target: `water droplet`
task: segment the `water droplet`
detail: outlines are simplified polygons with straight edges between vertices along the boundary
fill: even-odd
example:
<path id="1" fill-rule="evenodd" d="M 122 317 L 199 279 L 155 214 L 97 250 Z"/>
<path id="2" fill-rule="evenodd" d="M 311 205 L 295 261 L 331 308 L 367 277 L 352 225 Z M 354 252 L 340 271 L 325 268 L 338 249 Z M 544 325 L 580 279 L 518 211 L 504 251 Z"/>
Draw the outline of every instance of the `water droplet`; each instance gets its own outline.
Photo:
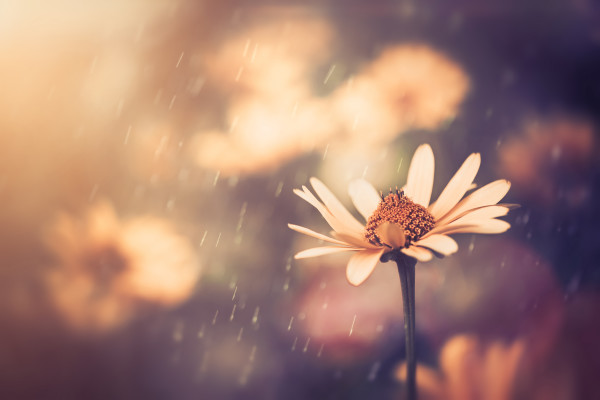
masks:
<path id="1" fill-rule="evenodd" d="M 294 318 L 293 315 L 290 319 L 290 320 L 287 330 L 290 331 L 292 326 L 293 320 L 294 322 Z"/>
<path id="2" fill-rule="evenodd" d="M 237 306 L 238 305 L 234 304 L 230 315 L 229 321 L 232 321 L 233 320 L 235 315 L 235 311 Z"/>
<path id="3" fill-rule="evenodd" d="M 237 342 L 240 342 L 242 337 L 243 331 L 243 327 L 241 327 L 237 337 Z"/>
<path id="4" fill-rule="evenodd" d="M 237 291 L 238 288 L 236 284 L 233 294 L 231 301 L 232 299 L 232 302 L 235 298 Z"/>
<path id="5" fill-rule="evenodd" d="M 292 345 L 291 350 L 291 351 L 295 351 L 298 339 L 298 337 L 295 337 L 295 338 Z"/>
<path id="6" fill-rule="evenodd" d="M 216 323 L 219 312 L 219 310 L 216 310 L 215 314 L 212 321 L 212 325 L 215 325 Z"/>
<path id="7" fill-rule="evenodd" d="M 198 339 L 203 339 L 205 334 L 205 324 L 202 324 L 201 329 L 199 330 L 197 335 Z"/>
<path id="8" fill-rule="evenodd" d="M 252 318 L 252 324 L 256 324 L 258 321 L 259 307 L 256 307 Z"/>

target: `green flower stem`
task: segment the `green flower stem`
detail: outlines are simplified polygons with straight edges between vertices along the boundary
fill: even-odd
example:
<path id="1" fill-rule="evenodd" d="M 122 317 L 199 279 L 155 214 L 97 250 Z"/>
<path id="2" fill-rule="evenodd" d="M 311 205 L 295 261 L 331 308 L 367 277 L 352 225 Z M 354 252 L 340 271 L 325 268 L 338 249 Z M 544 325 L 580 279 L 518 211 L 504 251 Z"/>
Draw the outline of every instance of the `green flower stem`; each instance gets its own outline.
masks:
<path id="1" fill-rule="evenodd" d="M 403 301 L 404 317 L 405 339 L 407 369 L 406 388 L 406 399 L 413 400 L 417 399 L 416 384 L 416 366 L 415 343 L 415 267 L 417 260 L 398 251 L 392 253 L 391 259 L 395 261 L 397 265 L 400 277 Z"/>

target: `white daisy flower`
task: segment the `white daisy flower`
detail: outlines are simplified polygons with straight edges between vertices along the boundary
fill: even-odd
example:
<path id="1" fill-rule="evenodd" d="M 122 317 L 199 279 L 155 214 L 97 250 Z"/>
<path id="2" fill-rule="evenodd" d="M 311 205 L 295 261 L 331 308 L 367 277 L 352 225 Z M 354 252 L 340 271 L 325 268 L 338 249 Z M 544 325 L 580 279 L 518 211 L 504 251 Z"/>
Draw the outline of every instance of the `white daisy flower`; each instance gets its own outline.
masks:
<path id="1" fill-rule="evenodd" d="M 291 229 L 332 244 L 328 246 L 313 248 L 299 252 L 294 257 L 298 259 L 349 251 L 354 253 L 347 264 L 347 279 L 353 285 L 357 286 L 364 282 L 371 274 L 383 255 L 396 250 L 419 261 L 430 261 L 433 254 L 444 256 L 455 253 L 458 249 L 457 243 L 448 235 L 456 233 L 474 233 L 491 234 L 504 232 L 510 228 L 510 223 L 496 218 L 507 214 L 513 205 L 497 203 L 508 193 L 511 184 L 506 180 L 497 180 L 482 187 L 463 198 L 471 188 L 481 162 L 480 154 L 474 153 L 468 157 L 443 190 L 436 202 L 430 204 L 434 174 L 434 156 L 431 148 L 427 143 L 418 147 L 410 165 L 406 185 L 400 190 L 391 191 L 386 195 L 380 194 L 365 180 L 359 179 L 350 183 L 349 194 L 355 207 L 366 220 L 366 224 L 359 222 L 342 204 L 321 181 L 313 177 L 310 181 L 320 200 L 305 186 L 293 191 L 316 208 L 332 228 L 331 237 L 294 224 L 287 224 Z"/>

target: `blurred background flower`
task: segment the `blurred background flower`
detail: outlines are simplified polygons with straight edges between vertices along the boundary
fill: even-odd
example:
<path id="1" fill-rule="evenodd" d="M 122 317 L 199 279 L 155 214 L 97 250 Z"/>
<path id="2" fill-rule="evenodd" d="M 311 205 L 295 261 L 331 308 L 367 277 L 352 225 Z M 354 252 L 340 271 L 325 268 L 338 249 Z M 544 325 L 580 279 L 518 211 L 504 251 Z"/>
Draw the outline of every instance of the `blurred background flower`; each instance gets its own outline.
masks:
<path id="1" fill-rule="evenodd" d="M 321 218 L 296 200 L 291 190 L 318 175 L 345 203 L 347 182 L 362 176 L 381 189 L 403 185 L 411 154 L 420 143 L 430 143 L 436 155 L 434 198 L 469 153 L 478 152 L 488 161 L 475 180 L 478 184 L 505 177 L 514 183 L 507 201 L 522 204 L 509 219 L 512 229 L 498 238 L 462 237 L 457 257 L 438 260 L 417 270 L 417 344 L 419 361 L 445 383 L 444 349 L 456 337 L 470 337 L 473 352 L 483 364 L 499 342 L 508 355 L 514 343 L 527 342 L 512 389 L 516 398 L 597 398 L 598 385 L 592 372 L 598 370 L 597 292 L 600 286 L 599 249 L 596 232 L 599 219 L 598 108 L 600 103 L 598 7 L 587 1 L 527 2 L 419 1 L 243 1 L 203 2 L 190 0 L 97 2 L 9 0 L 0 2 L 0 82 L 5 93 L 0 99 L 0 222 L 0 397 L 22 399 L 69 398 L 399 398 L 401 386 L 394 373 L 404 357 L 399 283 L 393 269 L 380 268 L 364 288 L 350 288 L 342 277 L 346 259 L 334 256 L 313 263 L 295 263 L 291 255 L 308 244 L 286 227 L 289 222 L 321 228 Z"/>
<path id="2" fill-rule="evenodd" d="M 106 202 L 100 202 L 88 211 L 84 218 L 62 214 L 46 232 L 46 241 L 49 249 L 57 259 L 57 265 L 50 271 L 47 281 L 50 297 L 69 325 L 85 333 L 110 330 L 121 324 L 133 316 L 137 310 L 154 304 L 172 306 L 184 301 L 193 291 L 200 273 L 200 266 L 194 250 L 186 238 L 176 234 L 168 222 L 152 217 L 141 217 L 123 222 L 119 221 L 111 205 Z"/>

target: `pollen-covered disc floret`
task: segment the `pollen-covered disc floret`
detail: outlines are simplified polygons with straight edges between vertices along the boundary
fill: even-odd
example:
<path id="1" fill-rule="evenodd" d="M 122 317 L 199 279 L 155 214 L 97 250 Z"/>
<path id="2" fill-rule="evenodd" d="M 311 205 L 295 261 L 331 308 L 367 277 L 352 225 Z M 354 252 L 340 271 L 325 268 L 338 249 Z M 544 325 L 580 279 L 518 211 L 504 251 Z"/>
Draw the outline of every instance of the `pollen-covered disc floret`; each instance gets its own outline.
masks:
<path id="1" fill-rule="evenodd" d="M 372 243 L 376 245 L 382 245 L 383 243 L 380 237 L 377 235 L 376 230 L 383 222 L 389 222 L 397 224 L 404 228 L 404 233 L 406 238 L 405 247 L 409 247 L 411 243 L 418 240 L 435 227 L 435 220 L 425 207 L 415 203 L 405 196 L 403 192 L 396 189 L 395 193 L 390 190 L 390 193 L 386 196 L 381 195 L 382 199 L 374 212 L 367 221 L 365 237 Z"/>

